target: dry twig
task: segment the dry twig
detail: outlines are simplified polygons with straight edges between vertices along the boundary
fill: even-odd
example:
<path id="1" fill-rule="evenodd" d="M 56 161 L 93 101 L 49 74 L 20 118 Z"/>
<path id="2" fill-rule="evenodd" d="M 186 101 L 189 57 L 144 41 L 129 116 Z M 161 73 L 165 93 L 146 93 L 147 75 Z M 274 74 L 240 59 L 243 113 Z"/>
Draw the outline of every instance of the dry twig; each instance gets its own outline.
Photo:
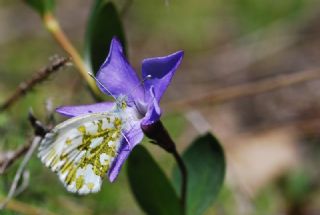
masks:
<path id="1" fill-rule="evenodd" d="M 0 175 L 4 173 L 11 165 L 21 157 L 27 153 L 30 148 L 32 144 L 32 142 L 30 139 L 27 143 L 17 150 L 11 155 L 3 161 L 0 164 Z M 33 115 L 31 111 L 29 113 L 29 117 L 28 117 L 31 124 L 34 129 L 34 133 L 38 136 L 43 137 L 47 132 L 48 128 L 44 127 L 41 123 L 41 122 L 36 119 Z"/>
<path id="2" fill-rule="evenodd" d="M 16 200 L 10 200 L 7 205 L 6 208 L 17 213 L 17 214 L 32 215 L 54 215 L 56 214 L 52 212 L 42 208 L 39 208 L 33 205 Z M 0 200 L 1 202 L 4 198 L 0 196 Z"/>
<path id="3" fill-rule="evenodd" d="M 313 80 L 320 78 L 320 72 L 319 68 L 314 70 L 308 70 L 292 74 L 278 76 L 262 80 L 244 84 L 232 86 L 214 90 L 210 93 L 203 95 L 190 97 L 190 98 L 169 103 L 165 105 L 168 110 L 180 110 L 188 108 L 193 105 L 197 105 L 203 103 L 207 103 L 214 104 L 227 102 L 236 99 L 243 97 L 256 95 L 271 91 L 290 86 Z"/>
<path id="4" fill-rule="evenodd" d="M 18 184 L 22 175 L 24 177 L 24 179 L 28 179 L 27 173 L 26 175 L 25 173 L 25 169 L 33 153 L 36 149 L 41 141 L 43 136 L 46 134 L 47 130 L 41 123 L 41 122 L 36 119 L 33 115 L 31 111 L 29 113 L 29 120 L 34 129 L 35 136 L 32 141 L 31 145 L 25 150 L 23 151 L 26 153 L 23 160 L 20 165 L 16 173 L 8 194 L 4 201 L 0 203 L 0 210 L 5 208 L 5 207 L 11 199 L 23 190 L 25 189 L 26 185 L 29 182 L 25 182 L 28 180 L 25 180 L 20 187 L 18 187 Z"/>
<path id="5" fill-rule="evenodd" d="M 26 81 L 21 83 L 15 91 L 4 103 L 0 105 L 0 112 L 5 110 L 15 103 L 19 99 L 28 92 L 37 84 L 38 84 L 48 78 L 50 74 L 56 72 L 64 66 L 69 62 L 70 62 L 70 59 L 65 57 L 60 57 L 55 60 L 52 64 L 42 69 L 38 72 L 33 75 L 30 79 Z"/>
<path id="6" fill-rule="evenodd" d="M 6 170 L 7 169 L 17 160 L 27 152 L 31 145 L 31 143 L 30 141 L 18 149 L 8 158 L 1 163 L 0 164 L 0 175 L 2 175 Z"/>
<path id="7" fill-rule="evenodd" d="M 9 192 L 6 198 L 0 205 L 0 210 L 5 208 L 6 204 L 16 195 L 16 191 L 18 186 L 18 183 L 25 169 L 25 168 L 29 161 L 33 153 L 39 144 L 42 138 L 43 137 L 37 136 L 36 136 L 33 141 L 30 148 L 29 149 L 25 156 L 16 173 L 12 184 L 11 185 Z"/>

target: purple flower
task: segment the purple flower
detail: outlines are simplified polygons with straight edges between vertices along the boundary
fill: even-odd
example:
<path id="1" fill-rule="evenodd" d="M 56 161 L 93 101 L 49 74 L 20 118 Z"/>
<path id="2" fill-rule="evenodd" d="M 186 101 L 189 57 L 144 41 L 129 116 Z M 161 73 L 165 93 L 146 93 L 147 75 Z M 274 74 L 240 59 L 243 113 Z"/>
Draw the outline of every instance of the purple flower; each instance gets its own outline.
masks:
<path id="1" fill-rule="evenodd" d="M 134 146 L 141 142 L 144 135 L 141 126 L 148 126 L 160 120 L 161 110 L 159 106 L 160 99 L 171 81 L 174 74 L 181 62 L 183 55 L 183 50 L 164 57 L 160 57 L 144 59 L 142 63 L 142 80 L 141 82 L 124 55 L 122 46 L 118 40 L 114 38 L 111 43 L 110 50 L 108 56 L 103 64 L 97 74 L 98 86 L 106 94 L 110 93 L 117 98 L 125 96 L 128 107 L 126 109 L 132 117 L 130 124 L 131 129 L 123 132 L 129 142 L 124 140 L 113 163 L 108 172 L 110 183 L 115 180 L 123 164 L 132 150 Z M 104 102 L 89 105 L 75 106 L 65 106 L 57 108 L 57 112 L 65 116 L 72 117 L 90 113 L 108 112 L 114 108 L 115 102 Z"/>

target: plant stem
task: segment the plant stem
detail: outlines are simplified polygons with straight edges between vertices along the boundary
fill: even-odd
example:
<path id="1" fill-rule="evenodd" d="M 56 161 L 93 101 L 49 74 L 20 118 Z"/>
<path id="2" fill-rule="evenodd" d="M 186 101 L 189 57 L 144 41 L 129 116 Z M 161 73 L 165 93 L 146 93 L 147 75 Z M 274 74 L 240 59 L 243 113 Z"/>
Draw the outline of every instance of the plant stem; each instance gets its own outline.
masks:
<path id="1" fill-rule="evenodd" d="M 45 26 L 64 50 L 70 55 L 74 63 L 81 75 L 88 84 L 88 85 L 94 94 L 98 96 L 102 94 L 101 93 L 97 87 L 95 81 L 91 78 L 89 74 L 88 75 L 89 70 L 85 64 L 79 53 L 77 51 L 73 46 L 61 28 L 58 21 L 55 18 L 50 12 L 46 12 L 43 17 L 43 21 L 45 25 Z"/>
<path id="2" fill-rule="evenodd" d="M 187 170 L 185 164 L 176 149 L 172 152 L 172 153 L 178 165 L 181 175 L 181 194 L 180 201 L 182 209 L 182 214 L 185 215 L 186 207 L 187 188 Z"/>
<path id="3" fill-rule="evenodd" d="M 179 169 L 181 173 L 181 191 L 180 202 L 182 210 L 182 214 L 184 215 L 186 211 L 187 186 L 187 176 L 188 178 L 187 170 L 186 166 L 183 160 L 179 154 L 176 149 L 176 145 L 169 134 L 165 127 L 163 125 L 161 121 L 160 120 L 150 125 L 142 125 L 141 127 L 145 135 L 151 139 L 152 139 L 152 143 L 154 143 L 173 155 L 178 165 Z"/>

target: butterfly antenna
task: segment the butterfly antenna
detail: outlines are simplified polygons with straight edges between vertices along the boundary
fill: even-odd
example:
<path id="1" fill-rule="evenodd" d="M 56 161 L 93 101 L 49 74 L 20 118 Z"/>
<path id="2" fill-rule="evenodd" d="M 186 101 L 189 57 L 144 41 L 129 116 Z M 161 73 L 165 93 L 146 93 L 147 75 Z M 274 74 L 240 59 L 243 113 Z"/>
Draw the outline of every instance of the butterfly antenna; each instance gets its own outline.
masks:
<path id="1" fill-rule="evenodd" d="M 91 72 L 88 72 L 88 74 L 102 87 L 106 92 L 107 90 L 107 93 L 111 96 L 116 100 L 117 100 L 115 96 L 111 93 L 111 91 L 104 86 Z"/>
<path id="2" fill-rule="evenodd" d="M 142 83 L 143 85 L 145 81 L 151 79 L 152 77 L 150 74 L 148 75 L 135 86 L 133 90 L 132 94 L 136 92 L 138 89 L 138 87 L 142 85 Z"/>

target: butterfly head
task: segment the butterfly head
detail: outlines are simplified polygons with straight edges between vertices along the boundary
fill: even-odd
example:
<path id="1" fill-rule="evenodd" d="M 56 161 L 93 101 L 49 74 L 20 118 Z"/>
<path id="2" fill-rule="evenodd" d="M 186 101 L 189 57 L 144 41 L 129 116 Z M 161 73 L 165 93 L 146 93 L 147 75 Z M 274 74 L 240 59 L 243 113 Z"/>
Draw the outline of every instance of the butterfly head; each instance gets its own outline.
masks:
<path id="1" fill-rule="evenodd" d="M 121 95 L 117 97 L 116 102 L 116 110 L 120 111 L 124 111 L 127 107 L 128 106 L 127 103 L 127 96 L 123 95 Z"/>

